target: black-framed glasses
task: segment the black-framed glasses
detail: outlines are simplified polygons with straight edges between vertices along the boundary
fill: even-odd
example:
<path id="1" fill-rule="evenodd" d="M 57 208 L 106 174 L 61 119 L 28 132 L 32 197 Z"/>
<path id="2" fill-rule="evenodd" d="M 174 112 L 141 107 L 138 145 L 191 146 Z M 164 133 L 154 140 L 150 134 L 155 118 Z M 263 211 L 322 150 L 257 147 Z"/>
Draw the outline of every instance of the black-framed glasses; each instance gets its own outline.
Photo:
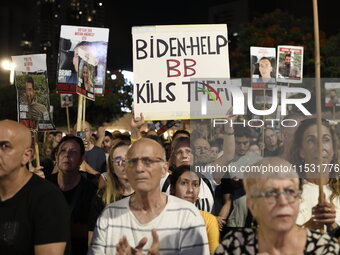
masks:
<path id="1" fill-rule="evenodd" d="M 273 204 L 277 202 L 282 194 L 284 196 L 288 203 L 294 203 L 298 197 L 299 198 L 301 195 L 302 191 L 298 190 L 290 189 L 284 189 L 284 191 L 280 191 L 272 190 L 256 194 L 249 196 L 252 198 L 265 198 L 265 199 L 269 204 Z"/>
<path id="2" fill-rule="evenodd" d="M 132 167 L 137 165 L 139 160 L 141 160 L 142 164 L 147 167 L 149 167 L 153 164 L 155 163 L 164 162 L 164 159 L 158 157 L 156 158 L 145 157 L 141 157 L 139 158 L 133 158 L 129 160 L 127 160 L 128 165 Z"/>
<path id="3" fill-rule="evenodd" d="M 117 165 L 118 166 L 125 166 L 127 161 L 128 160 L 126 160 L 121 157 L 117 157 L 113 158 L 113 163 Z"/>

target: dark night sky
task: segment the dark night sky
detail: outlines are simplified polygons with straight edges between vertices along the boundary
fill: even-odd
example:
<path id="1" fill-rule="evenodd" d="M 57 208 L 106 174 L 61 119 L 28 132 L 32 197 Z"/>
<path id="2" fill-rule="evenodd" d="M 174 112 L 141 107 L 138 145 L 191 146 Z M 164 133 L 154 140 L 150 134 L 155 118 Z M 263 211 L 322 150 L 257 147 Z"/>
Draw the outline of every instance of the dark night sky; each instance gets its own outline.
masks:
<path id="1" fill-rule="evenodd" d="M 105 27 L 110 28 L 108 67 L 116 69 L 125 69 L 132 70 L 132 45 L 131 26 L 173 24 L 200 24 L 209 23 L 209 7 L 215 5 L 233 1 L 227 0 L 212 0 L 208 1 L 194 0 L 185 0 L 159 1 L 151 0 L 147 1 L 109 0 L 103 0 L 105 11 Z M 249 19 L 255 16 L 260 16 L 267 12 L 271 12 L 277 8 L 285 9 L 297 17 L 307 17 L 312 19 L 312 0 L 249 0 Z M 336 1 L 323 1 L 319 0 L 319 8 L 320 30 L 325 31 L 328 36 L 339 32 L 338 9 L 336 5 Z M 31 16 L 35 14 L 31 11 L 31 6 L 36 1 L 32 0 L 21 1 L 23 0 L 5 1 L 0 1 L 0 8 L 11 6 L 15 13 L 15 20 L 11 21 L 16 23 L 21 26 L 31 27 L 31 32 L 34 27 Z M 18 43 L 18 31 L 16 39 L 10 39 L 9 47 Z M 0 44 L 0 58 L 2 53 L 5 52 Z M 12 54 L 20 54 L 20 52 L 15 52 Z"/>
<path id="2" fill-rule="evenodd" d="M 223 0 L 202 1 L 184 0 L 173 0 L 171 1 L 139 1 L 133 4 L 129 1 L 108 1 L 109 9 L 107 16 L 107 24 L 110 29 L 110 34 L 109 59 L 108 66 L 115 68 L 129 69 L 132 70 L 132 53 L 131 26 L 172 24 L 200 24 L 209 23 L 209 7 L 215 5 L 233 1 Z M 254 16 L 260 16 L 267 12 L 270 12 L 278 8 L 287 10 L 297 17 L 302 17 L 313 18 L 312 0 L 249 0 L 249 20 Z M 339 32 L 338 9 L 334 6 L 337 1 L 323 1 L 319 0 L 319 8 L 320 30 L 325 31 L 329 35 Z"/>

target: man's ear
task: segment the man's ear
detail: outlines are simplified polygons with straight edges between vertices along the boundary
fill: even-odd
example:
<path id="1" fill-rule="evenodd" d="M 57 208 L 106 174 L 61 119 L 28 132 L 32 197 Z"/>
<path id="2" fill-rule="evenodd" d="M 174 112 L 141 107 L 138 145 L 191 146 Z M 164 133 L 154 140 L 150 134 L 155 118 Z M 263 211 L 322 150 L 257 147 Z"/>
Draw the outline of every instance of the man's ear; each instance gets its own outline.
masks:
<path id="1" fill-rule="evenodd" d="M 168 162 L 164 162 L 162 168 L 162 178 L 164 178 L 165 177 L 167 172 L 168 172 L 169 167 L 169 163 Z"/>
<path id="2" fill-rule="evenodd" d="M 24 165 L 25 165 L 32 159 L 33 153 L 33 149 L 31 148 L 26 148 L 24 151 L 23 155 L 22 156 L 21 164 Z"/>

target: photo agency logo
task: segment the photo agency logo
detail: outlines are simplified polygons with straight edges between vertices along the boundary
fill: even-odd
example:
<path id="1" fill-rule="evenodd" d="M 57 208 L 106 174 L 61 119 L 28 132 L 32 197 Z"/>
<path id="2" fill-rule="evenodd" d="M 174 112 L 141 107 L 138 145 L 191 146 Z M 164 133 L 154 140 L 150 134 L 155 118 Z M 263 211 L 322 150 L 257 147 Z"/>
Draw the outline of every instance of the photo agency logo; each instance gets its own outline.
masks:
<path id="1" fill-rule="evenodd" d="M 303 105 L 311 100 L 311 91 L 301 87 L 273 86 L 264 90 L 255 89 L 251 87 L 241 86 L 246 83 L 247 79 L 191 79 L 192 88 L 190 91 L 191 116 L 195 119 L 213 119 L 213 126 L 224 125 L 229 125 L 231 126 L 238 125 L 254 127 L 268 126 L 273 127 L 278 123 L 284 127 L 293 127 L 297 126 L 297 121 L 293 119 L 282 119 L 289 114 L 289 109 L 296 109 L 306 116 L 311 116 L 311 112 Z M 240 121 L 234 121 L 226 119 L 227 113 L 232 106 L 232 115 L 243 115 L 252 116 L 251 119 Z M 260 94 L 263 99 L 270 98 L 270 102 L 264 102 L 259 104 L 254 98 Z M 269 93 L 271 96 L 264 96 L 264 93 Z"/>

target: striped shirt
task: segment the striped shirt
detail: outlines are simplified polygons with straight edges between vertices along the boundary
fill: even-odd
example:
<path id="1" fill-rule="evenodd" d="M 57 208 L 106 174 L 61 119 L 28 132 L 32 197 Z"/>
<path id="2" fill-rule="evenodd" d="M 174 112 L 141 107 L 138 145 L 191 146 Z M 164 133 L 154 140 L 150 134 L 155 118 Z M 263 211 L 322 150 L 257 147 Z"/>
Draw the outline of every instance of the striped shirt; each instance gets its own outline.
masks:
<path id="1" fill-rule="evenodd" d="M 188 202 L 173 196 L 168 196 L 168 200 L 166 205 L 162 212 L 155 218 L 146 224 L 141 224 L 134 215 L 129 208 L 130 197 L 121 200 L 107 206 L 97 221 L 96 227 L 94 231 L 92 243 L 88 254 L 116 254 L 116 246 L 123 235 L 125 235 L 131 247 L 136 247 L 140 240 L 144 237 L 148 238 L 147 244 L 142 248 L 145 253 L 152 244 L 152 239 L 151 230 L 155 228 L 159 237 L 161 254 L 209 254 L 209 249 L 205 225 L 203 219 L 195 206 Z"/>

